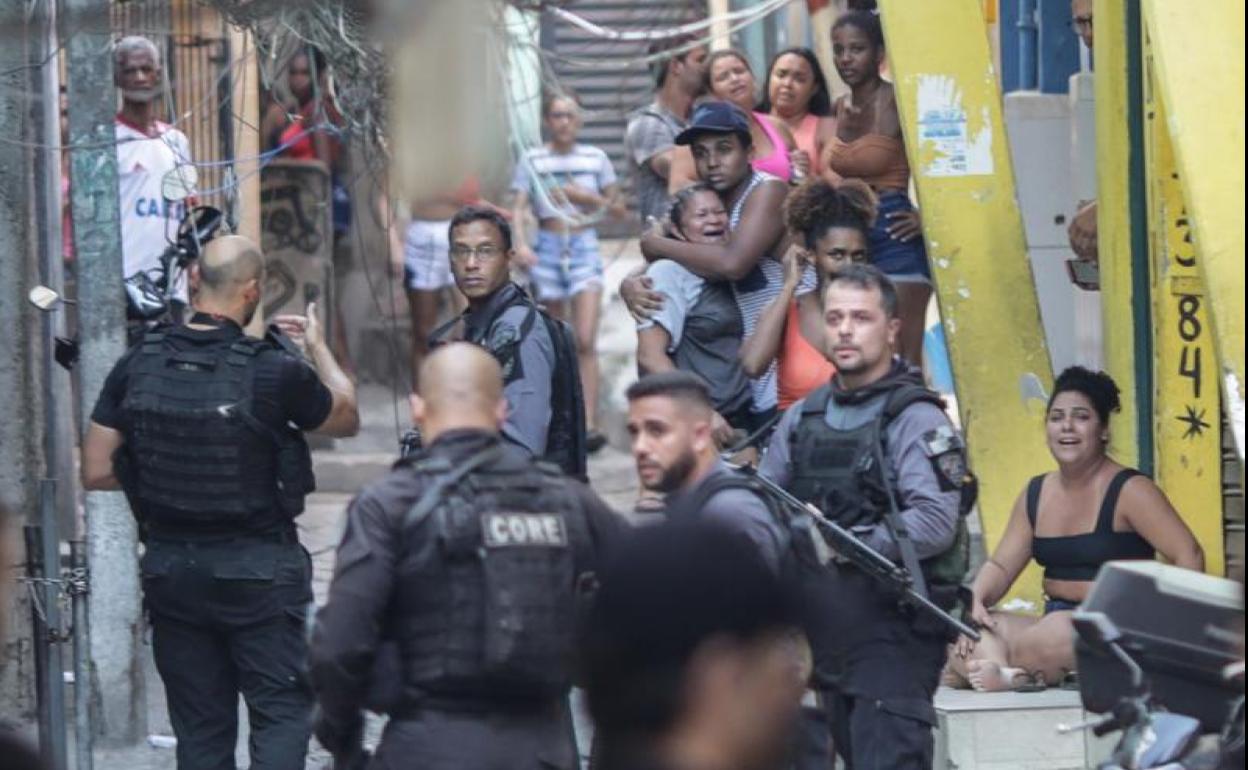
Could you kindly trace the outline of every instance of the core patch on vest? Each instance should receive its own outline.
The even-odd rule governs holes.
[[[529,547],[568,547],[568,537],[563,516],[558,514],[538,513],[489,513],[481,516],[483,541],[487,548]]]

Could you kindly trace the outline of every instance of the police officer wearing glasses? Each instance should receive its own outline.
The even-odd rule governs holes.
[[[449,224],[451,270],[457,287],[469,302],[466,312],[431,333],[430,348],[453,341],[467,341],[489,350],[500,364],[509,411],[501,431],[504,437],[536,457],[559,466],[568,475],[585,480],[587,456],[585,414],[574,338],[569,325],[546,314],[510,276],[514,254],[510,224],[495,210],[484,206],[467,206],[458,211]]]
[[[829,276],[824,291],[824,351],[837,369],[832,380],[790,407],[777,428],[759,472],[855,533],[877,552],[908,568],[916,584],[937,604],[950,609],[967,568],[968,540],[964,519],[973,499],[974,481],[968,474],[962,443],[944,412],[939,397],[924,387],[921,375],[894,355],[899,327],[896,291],[888,278],[871,266],[853,265]],[[833,558],[825,577],[808,587],[815,603],[807,630],[815,660],[815,681],[827,704],[835,747],[850,770],[917,770],[932,766],[935,716],[932,699],[945,658],[946,630],[927,615],[919,615],[856,567]]]
[[[350,506],[326,606],[318,614],[310,652],[310,675],[320,704],[315,734],[341,767],[356,767],[362,759],[363,708],[384,711],[390,718],[370,768],[539,770],[577,766],[566,701],[571,683],[576,613],[592,584],[605,544],[614,539],[621,522],[587,487],[499,436],[507,411],[501,368],[494,357],[476,345],[453,343],[436,349],[423,363],[412,411],[426,448],[399,461],[391,473],[365,489]]]
[[[306,651],[304,619],[312,599],[310,558],[297,539],[294,522],[314,484],[309,453],[301,431],[348,437],[359,428],[355,389],[327,348],[312,306],[307,317],[284,317],[265,339],[252,339],[242,332],[260,304],[265,259],[247,238],[226,235],[209,243],[192,277],[194,315],[185,326],[156,326],[114,366],[99,395],[83,446],[82,474],[86,489],[125,489],[146,548],[140,566],[156,665],[164,683],[177,749],[178,770],[234,768],[239,692],[248,704],[253,770],[303,769],[313,697],[302,675]]]

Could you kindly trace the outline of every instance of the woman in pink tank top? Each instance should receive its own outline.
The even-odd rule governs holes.
[[[814,52],[804,47],[793,47],[780,52],[772,59],[765,82],[764,98],[758,110],[768,113],[776,123],[789,129],[797,148],[791,155],[792,164],[803,176],[820,175],[834,183],[839,181],[839,177],[823,168],[822,156],[825,143],[836,135],[836,125],[828,85]]]
[[[733,50],[721,50],[710,55],[707,66],[709,95],[713,98],[734,104],[750,117],[752,142],[754,154],[751,164],[755,170],[772,175],[788,182],[793,180],[793,165],[789,156],[798,148],[789,129],[763,111],[755,111],[756,95],[756,82],[749,63],[741,53]],[[692,156],[686,148],[678,148],[669,175],[669,192],[674,192],[697,180]]]

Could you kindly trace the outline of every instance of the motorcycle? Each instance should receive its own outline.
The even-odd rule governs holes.
[[[1218,747],[1214,747],[1212,764],[1208,747],[1201,747],[1201,721],[1193,717],[1170,712],[1154,697],[1143,669],[1132,656],[1123,642],[1124,635],[1104,612],[1076,611],[1072,619],[1076,632],[1085,643],[1106,651],[1130,673],[1130,688],[1105,717],[1078,725],[1057,727],[1060,734],[1090,729],[1098,738],[1120,730],[1122,734],[1109,760],[1099,765],[1098,770],[1191,770],[1218,767]]]
[[[180,303],[175,302],[174,295],[184,274],[203,251],[206,244],[218,234],[226,219],[220,210],[210,206],[196,206],[189,209],[180,220],[176,233],[158,259],[156,267],[138,271],[124,279],[128,344],[133,344],[149,328],[163,322],[179,322]],[[167,204],[188,200],[194,193],[196,174],[193,166],[181,166],[166,173],[162,179],[162,196]],[[74,304],[50,287],[39,285],[29,291],[28,300],[41,311],[52,312],[62,304]],[[54,359],[66,370],[71,370],[78,358],[78,340],[74,338],[55,337]]]

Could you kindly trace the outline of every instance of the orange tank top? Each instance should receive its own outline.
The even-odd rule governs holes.
[[[866,134],[851,142],[846,142],[835,136],[828,143],[825,160],[828,168],[843,178],[859,178],[877,190],[906,190],[909,184],[910,172],[904,144],[900,139],[878,134]]]
[[[835,369],[822,353],[808,342],[801,333],[798,300],[790,305],[777,364],[777,384],[778,408],[783,410],[818,387],[830,381]]]

